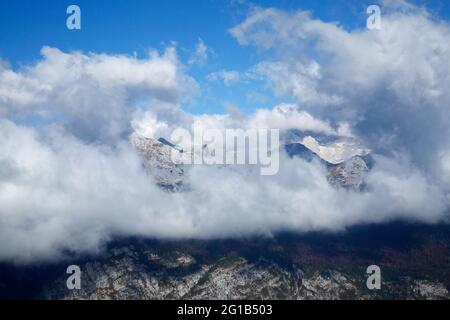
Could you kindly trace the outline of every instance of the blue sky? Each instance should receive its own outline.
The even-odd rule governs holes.
[[[272,106],[278,100],[259,86],[263,84],[254,83],[250,88],[246,85],[229,88],[218,83],[212,84],[205,80],[206,75],[214,71],[227,70],[245,70],[260,60],[260,54],[252,48],[240,46],[227,30],[243,20],[251,6],[272,7],[288,10],[310,10],[316,18],[328,21],[338,21],[345,29],[364,28],[366,19],[365,8],[375,1],[365,0],[281,0],[277,1],[199,0],[182,1],[152,0],[70,0],[0,0],[0,58],[8,61],[15,68],[32,63],[40,58],[40,49],[45,45],[56,47],[64,51],[76,50],[117,54],[135,54],[139,57],[144,57],[150,47],[161,50],[175,42],[181,61],[186,64],[200,38],[210,50],[208,62],[203,65],[189,67],[188,73],[198,81],[202,89],[202,94],[198,98],[184,106],[194,113],[211,112],[223,112],[223,102],[233,102],[245,111]],[[78,4],[82,9],[82,31],[70,31],[65,27],[66,9],[69,4]],[[418,0],[413,3],[425,4],[437,14],[447,19],[450,14],[450,1],[437,0],[429,1]],[[249,91],[261,96],[257,99],[248,99]]]

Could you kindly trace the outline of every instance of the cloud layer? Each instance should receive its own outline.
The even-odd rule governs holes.
[[[335,24],[315,19],[307,12],[286,12],[273,9],[254,9],[243,22],[229,31],[241,45],[256,46],[263,54],[260,62],[245,72],[246,81],[263,79],[280,99],[293,99],[294,103],[284,103],[246,116],[233,109],[226,115],[194,115],[182,110],[183,101],[197,93],[200,85],[187,74],[173,47],[161,54],[151,50],[146,60],[128,56],[74,52],[66,53],[55,48],[43,47],[41,61],[16,71],[4,62],[0,64],[0,239],[0,261],[30,262],[55,260],[74,253],[98,252],[106,242],[118,236],[140,236],[173,239],[196,238],[204,239],[274,234],[281,231],[342,230],[357,223],[376,223],[400,219],[433,223],[447,219],[450,200],[450,92],[450,25],[433,17],[423,9],[401,6],[383,16],[381,31],[359,30],[347,31]],[[244,167],[220,168],[195,165],[185,178],[190,190],[174,194],[161,191],[145,173],[139,157],[126,139],[133,129],[148,137],[169,137],[174,128],[182,127],[191,129],[195,126],[206,128],[268,128],[295,129],[323,134],[358,137],[374,152],[375,165],[367,178],[367,192],[359,193],[330,187],[323,164],[283,157],[278,175],[261,177],[259,171]],[[227,75],[219,70],[215,77],[225,80]],[[199,56],[206,52],[199,46]]]

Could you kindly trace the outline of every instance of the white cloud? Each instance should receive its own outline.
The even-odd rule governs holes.
[[[450,68],[450,24],[432,16],[425,9],[416,7],[404,1],[398,1],[384,8],[382,30],[356,30],[348,31],[336,24],[315,19],[307,12],[287,12],[274,9],[254,9],[245,21],[230,30],[231,34],[243,45],[253,45],[263,49],[270,49],[271,59],[255,67],[265,77],[275,92],[280,95],[295,98],[301,107],[317,118],[326,119],[334,126],[347,122],[351,131],[364,139],[377,152],[391,155],[394,150],[407,153],[415,163],[435,179],[441,175],[434,169],[438,167],[439,154],[450,149],[450,142],[443,137],[449,136],[450,100],[450,79],[448,75]]]
[[[207,80],[211,81],[215,81],[222,80],[225,86],[229,86],[239,81],[240,79],[240,74],[238,71],[230,70],[232,71],[221,70],[223,71],[219,71],[211,73],[207,76]]]
[[[217,238],[247,235],[270,235],[279,231],[340,230],[351,224],[377,222],[395,218],[432,222],[439,221],[444,204],[438,189],[430,187],[422,175],[405,162],[378,159],[379,165],[369,177],[372,192],[359,194],[333,188],[327,182],[324,168],[318,162],[308,163],[298,159],[285,159],[278,175],[265,177],[243,168],[194,167],[185,178],[191,190],[176,194],[164,192],[152,184],[144,172],[138,157],[127,143],[120,143],[115,147],[88,145],[58,129],[51,129],[39,132],[35,129],[16,125],[9,121],[1,120],[0,139],[5,142],[0,149],[1,164],[9,163],[0,174],[0,260],[24,263],[39,260],[45,261],[63,258],[64,254],[96,252],[108,241],[117,236],[141,236],[161,238]]]
[[[333,94],[319,92],[318,87],[322,78],[321,67],[316,61],[312,61],[308,64],[304,64],[298,61],[292,62],[274,62],[264,61],[253,67],[249,73],[254,76],[263,78],[268,80],[270,87],[280,96],[294,96],[301,105],[322,105],[337,104],[341,103],[341,98]]]
[[[256,128],[267,128],[290,129],[296,129],[304,131],[312,131],[320,133],[324,133],[332,135],[337,132],[327,123],[319,119],[314,118],[313,116],[305,111],[299,111],[296,105],[281,104],[276,106],[271,110],[259,109],[255,113],[249,120],[248,126]]]
[[[113,140],[128,130],[131,115],[140,99],[155,99],[165,102],[176,103],[186,96],[194,94],[197,89],[196,81],[184,74],[176,55],[175,49],[169,48],[161,55],[151,50],[147,59],[140,60],[134,57],[120,55],[65,53],[55,48],[43,47],[42,52],[42,60],[34,66],[30,66],[18,72],[10,69],[0,71],[0,116],[14,116],[26,119],[38,115],[42,117],[60,115],[68,130],[85,140]]]
[[[277,105],[271,109],[258,109],[253,113],[246,115],[242,114],[234,105],[226,104],[228,114],[205,114],[193,115],[186,113],[179,108],[179,106],[169,105],[158,110],[154,108],[144,113],[140,113],[136,115],[132,123],[135,130],[142,135],[153,138],[168,137],[176,128],[183,127],[193,132],[193,127],[202,128],[202,130],[217,129],[224,131],[226,129],[247,129],[251,128],[288,130],[289,129],[297,129],[303,131],[310,131],[332,135],[336,135],[337,131],[328,123],[314,117],[306,111],[299,111],[296,105],[290,104],[281,104]],[[339,128],[342,134],[343,129]]]

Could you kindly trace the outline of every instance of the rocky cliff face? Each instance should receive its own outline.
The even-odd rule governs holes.
[[[47,299],[301,299],[379,299],[383,298],[394,299],[450,299],[449,292],[441,282],[402,277],[395,281],[383,281],[381,290],[370,291],[366,287],[366,279],[363,274],[355,275],[332,269],[310,271],[306,272],[295,266],[283,266],[278,262],[262,257],[252,261],[238,255],[222,257],[214,261],[200,262],[188,253],[179,251],[166,252],[161,254],[148,250],[139,251],[135,246],[131,245],[113,249],[99,259],[87,262],[80,266],[82,271],[82,289],[71,291],[66,288],[66,275],[62,275],[56,281],[49,283],[41,296]]]
[[[349,188],[355,190],[361,190],[364,183],[364,179],[369,171],[369,169],[366,163],[360,156],[355,156],[344,162],[329,168],[328,180],[332,185],[336,187],[340,187]]]
[[[152,138],[146,138],[135,133],[130,136],[130,141],[142,157],[144,167],[151,178],[152,177],[158,185],[167,190],[176,191],[181,190],[183,172],[184,172],[183,168],[172,161],[171,152],[176,152],[181,158],[183,153],[170,146]]]

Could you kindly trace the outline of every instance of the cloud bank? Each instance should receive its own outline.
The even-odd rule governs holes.
[[[60,259],[72,254],[98,252],[105,243],[118,236],[139,236],[170,239],[200,238],[204,239],[261,235],[270,236],[282,231],[304,232],[314,230],[339,231],[358,223],[377,223],[400,219],[433,223],[448,219],[450,180],[450,92],[450,25],[435,18],[422,8],[402,7],[384,15],[382,29],[378,31],[362,30],[347,31],[335,24],[315,19],[307,12],[286,12],[274,9],[254,9],[243,22],[229,30],[240,44],[254,46],[262,53],[261,61],[246,71],[247,79],[262,78],[280,99],[294,99],[294,103],[285,103],[247,115],[238,112],[222,115],[192,115],[181,108],[184,101],[198,92],[200,86],[186,71],[172,47],[161,53],[151,51],[145,60],[127,56],[76,52],[66,53],[55,48],[43,47],[40,62],[15,71],[4,62],[0,68],[0,240],[0,261],[23,263]],[[274,176],[260,176],[258,171],[246,167],[220,168],[194,165],[185,178],[190,190],[178,193],[164,192],[146,175],[139,156],[127,140],[129,133],[135,130],[148,137],[169,137],[172,130],[179,127],[194,128],[269,128],[292,129],[331,135],[359,137],[374,153],[375,165],[367,178],[367,191],[360,193],[331,187],[326,178],[326,169],[319,162],[283,157],[279,173]]]

